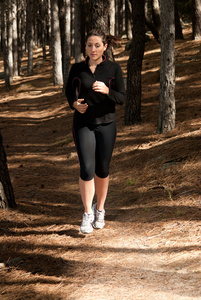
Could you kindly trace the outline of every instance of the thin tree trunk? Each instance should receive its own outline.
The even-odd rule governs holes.
[[[8,61],[8,52],[7,35],[7,31],[6,12],[6,7],[4,2],[1,2],[1,27],[2,33],[1,31],[2,37],[2,44],[3,50],[4,66],[4,70],[5,86],[8,87],[10,86],[10,75]]]
[[[16,0],[12,0],[13,2],[13,8],[12,12],[13,18],[13,74],[14,76],[18,76],[18,42],[17,25],[17,7]]]
[[[52,50],[53,70],[53,79],[54,85],[61,85],[63,84],[62,67],[62,63],[61,44],[60,30],[59,19],[59,10],[58,1],[56,0],[51,0],[51,11],[52,23],[51,21],[52,27]]]
[[[68,75],[69,75],[70,65],[71,44],[71,38],[70,34],[71,32],[71,28],[70,23],[71,25],[71,20],[70,15],[71,17],[70,10],[71,12],[70,3],[72,1],[68,0],[64,0],[65,14],[64,18],[65,18],[64,38],[64,55],[63,59],[64,67],[63,71],[64,81],[64,91],[66,86]]]
[[[152,17],[154,25],[157,29],[158,33],[159,31],[159,37],[161,33],[160,34],[161,28],[161,22],[160,9],[159,0],[151,0],[152,12]]]
[[[12,0],[8,0],[8,63],[9,71],[10,83],[14,82],[13,81],[13,24],[12,7]]]
[[[81,9],[80,11],[81,4],[81,0],[75,0],[75,26],[74,30],[75,34],[75,62],[77,63],[81,61],[82,60],[81,45],[81,21],[80,23],[81,17]]]
[[[0,132],[0,208],[4,208],[2,209],[9,208],[14,208],[17,206],[15,200],[14,194],[8,170],[7,163],[6,154],[4,150],[3,144],[3,140]]]
[[[150,18],[148,12],[148,6],[149,0],[145,0],[145,21],[146,25],[152,33],[155,38],[158,42],[160,42],[160,38],[158,30]]]
[[[193,26],[193,39],[196,40],[201,40],[201,0],[192,0],[193,14],[192,20]]]
[[[32,74],[33,72],[33,0],[28,0],[27,9],[27,41],[28,57],[28,61],[27,72],[28,74]]]
[[[115,0],[111,0],[109,4],[110,5],[109,10],[110,14],[109,12],[109,17],[110,31],[109,29],[110,34],[115,35]]]
[[[145,4],[144,0],[132,0],[132,4],[133,26],[133,41],[130,55],[127,66],[127,93],[125,109],[125,124],[128,125],[135,124],[141,121],[141,78],[142,62],[144,54],[145,42],[145,17],[144,4]]]
[[[177,0],[175,0],[175,39],[183,39],[184,37],[183,38],[182,28],[180,20],[180,18],[178,9]]]
[[[160,83],[159,110],[159,116],[158,120],[157,133],[163,133],[172,130],[175,126],[175,116],[176,112],[175,103],[175,98],[174,94],[175,90],[175,58],[174,54],[175,50],[175,31],[174,8],[174,0],[161,0],[160,4],[161,10],[161,60]]]

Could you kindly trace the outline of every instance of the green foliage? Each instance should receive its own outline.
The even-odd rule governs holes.
[[[127,185],[134,185],[135,181],[136,181],[135,178],[131,179],[129,179],[131,178],[127,179],[126,183],[127,181]]]

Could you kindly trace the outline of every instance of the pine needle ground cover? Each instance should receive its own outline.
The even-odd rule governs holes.
[[[0,265],[0,299],[96,299],[100,300],[127,299],[179,299],[198,299],[201,294],[200,280],[201,270],[200,262],[201,258],[201,164],[200,160],[201,138],[201,50],[199,41],[191,41],[190,32],[186,28],[184,41],[176,41],[176,128],[171,132],[161,135],[156,134],[158,113],[160,64],[160,46],[153,40],[147,43],[143,62],[142,83],[142,122],[135,126],[124,126],[124,107],[118,107],[117,112],[118,134],[111,166],[111,179],[106,206],[106,225],[104,229],[85,236],[78,232],[83,211],[77,183],[79,167],[71,131],[73,115],[68,106],[61,87],[54,87],[52,81],[52,66],[50,57],[42,61],[42,49],[35,49],[34,56],[35,67],[33,76],[27,76],[24,67],[24,76],[16,78],[10,90],[5,89],[3,80],[0,80],[0,126],[8,161],[9,170],[18,206],[16,210],[0,211],[0,242],[1,246]],[[123,46],[115,51],[115,58],[121,65],[126,79],[126,66],[129,54]],[[3,72],[2,58],[0,72]]]

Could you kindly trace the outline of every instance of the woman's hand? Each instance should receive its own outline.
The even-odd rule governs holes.
[[[84,114],[86,111],[88,107],[88,104],[86,103],[81,103],[85,100],[83,99],[79,99],[73,103],[73,107],[79,112],[82,114]]]
[[[107,94],[108,96],[109,92],[109,88],[104,84],[106,83],[99,81],[95,81],[92,87],[93,90],[97,92],[99,92],[103,94]]]

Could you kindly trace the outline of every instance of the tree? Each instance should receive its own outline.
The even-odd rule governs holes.
[[[12,1],[10,0],[8,0],[8,35],[7,39],[8,51],[8,65],[9,71],[10,83],[13,82],[13,24],[12,7]]]
[[[149,0],[145,0],[145,23],[146,25],[152,33],[155,38],[159,43],[160,41],[160,37],[159,32],[157,28],[153,22],[152,21],[152,20],[149,15]]]
[[[81,45],[81,21],[80,23],[81,17],[81,0],[75,0],[75,61],[76,63],[81,61],[82,60]]]
[[[59,14],[58,16],[59,11],[58,0],[51,0],[51,24],[52,44],[52,50],[53,70],[53,79],[54,85],[59,85],[63,84],[62,68],[62,64],[61,45],[60,29],[59,20]]]
[[[175,58],[174,54],[175,50],[174,48],[175,44],[175,31],[174,8],[174,0],[170,0],[168,1],[164,0],[160,0],[161,16],[161,60],[160,83],[159,110],[159,113],[157,131],[159,133],[163,133],[172,130],[175,126],[175,115],[176,113],[174,91],[175,93]]]
[[[33,0],[28,0],[27,5],[27,40],[28,58],[27,73],[30,74],[34,73],[33,72]]]
[[[180,18],[178,9],[177,0],[175,0],[175,39],[183,39],[183,35],[182,28],[180,20]]]
[[[17,206],[15,200],[14,194],[8,170],[7,163],[6,154],[4,150],[3,144],[3,140],[0,132],[0,208],[4,208],[2,209],[9,208],[14,208]]]
[[[141,78],[142,62],[144,54],[145,42],[145,12],[144,7],[145,3],[144,0],[132,0],[132,7],[133,25],[134,23],[133,30],[133,39],[131,51],[127,66],[127,94],[125,108],[125,124],[129,125],[138,123],[141,119]]]
[[[71,42],[70,27],[71,29],[70,22],[70,0],[64,0],[65,14],[65,21],[64,38],[64,42],[63,61],[63,68],[64,86],[64,91],[66,86],[66,85],[70,68],[70,62],[71,46]]]
[[[196,40],[201,40],[201,0],[192,0],[192,7],[193,15],[192,19],[193,29],[193,39]]]
[[[6,13],[6,6],[4,1],[2,2],[1,3],[1,27],[2,45],[3,50],[4,68],[4,73],[5,83],[6,87],[9,87],[11,82],[10,73],[10,69],[8,63],[8,49],[7,34],[7,30]]]

